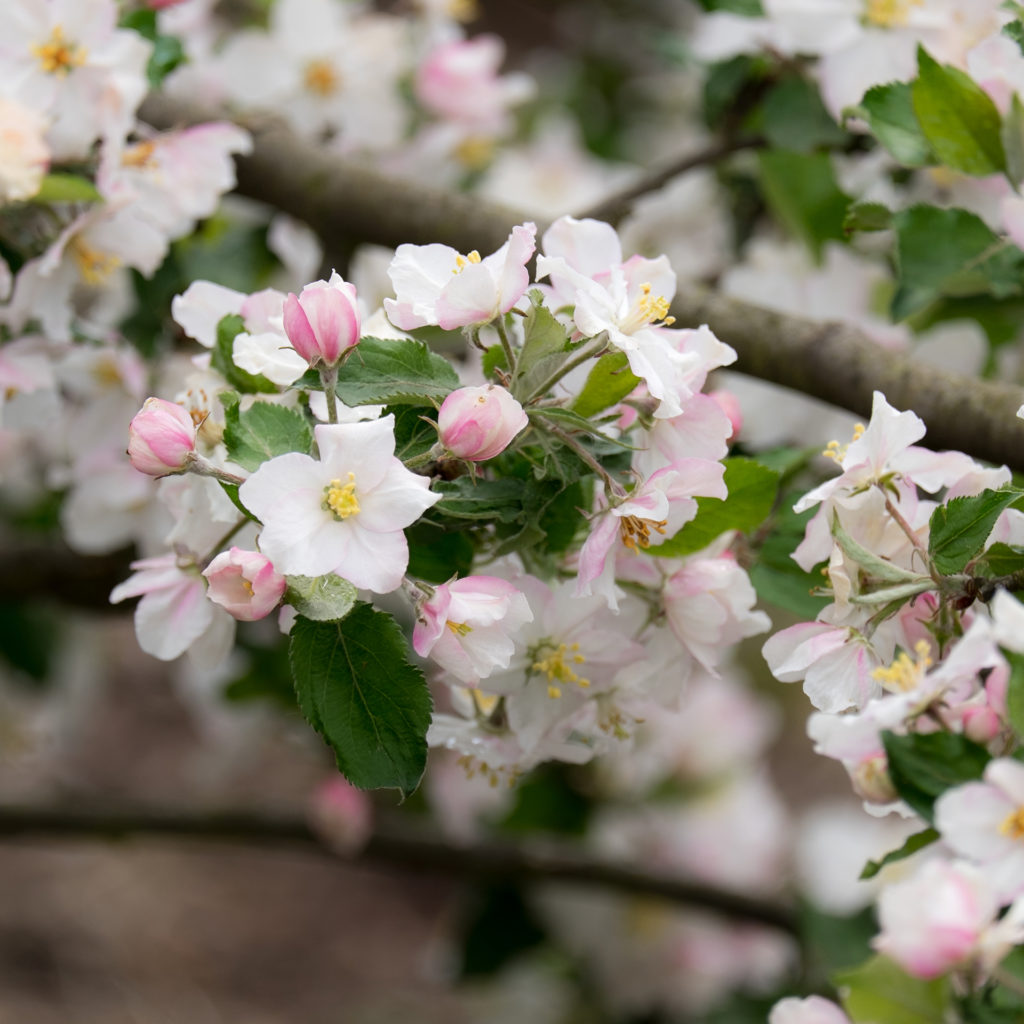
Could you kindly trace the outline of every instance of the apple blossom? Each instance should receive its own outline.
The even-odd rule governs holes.
[[[151,396],[132,420],[129,429],[129,443],[128,452],[132,465],[140,472],[155,476],[184,472],[195,460],[196,426],[189,414],[181,405]]]
[[[317,426],[314,431],[321,458],[317,460],[296,451],[266,461],[239,487],[239,498],[263,524],[259,545],[281,573],[315,577],[334,572],[361,588],[384,594],[398,588],[408,564],[408,547],[402,531],[442,497],[430,491],[428,480],[409,471],[395,455],[394,416],[390,414],[374,421]]]
[[[271,560],[258,552],[244,550],[233,546],[230,550],[218,554],[202,572],[208,583],[207,597],[227,610],[233,617],[242,621],[252,621],[265,617],[279,604],[287,585],[285,577],[276,571]]]
[[[460,388],[450,393],[441,405],[438,415],[439,442],[455,457],[473,461],[483,461],[493,458],[507,447],[516,436],[528,426],[529,420],[521,405],[505,388],[495,385]]]
[[[50,151],[44,140],[46,121],[32,108],[0,97],[0,206],[7,202],[26,200],[35,195],[49,166]]]
[[[437,243],[424,246],[405,244],[399,246],[388,270],[397,298],[384,300],[384,307],[391,322],[403,331],[434,324],[448,330],[464,326],[482,325],[509,311],[525,293],[529,284],[529,275],[526,266],[534,252],[536,227],[532,222],[514,227],[505,244],[494,253],[482,258],[475,250],[464,256],[448,246]]]
[[[509,582],[495,577],[473,575],[436,587],[430,597],[419,606],[412,642],[417,653],[433,660],[456,679],[468,685],[474,685],[498,668],[507,669],[516,646],[510,635],[534,618],[525,595]]]
[[[805,998],[787,997],[775,1004],[769,1014],[768,1024],[850,1024],[850,1018],[834,1003],[819,996],[810,996]]]
[[[360,340],[360,317],[354,285],[344,281],[335,270],[328,281],[321,280],[305,286],[299,296],[289,293],[283,304],[283,324],[285,333],[293,348],[313,367],[321,363],[332,366],[342,360]]]

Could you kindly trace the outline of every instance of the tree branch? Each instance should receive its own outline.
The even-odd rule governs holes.
[[[364,848],[349,859],[358,864],[399,866],[474,879],[508,879],[529,882],[557,882],[600,887],[636,895],[650,896],[711,911],[736,921],[757,923],[794,934],[798,931],[795,912],[787,906],[761,900],[675,876],[646,872],[625,864],[591,856],[565,842],[483,842],[470,845],[454,845],[435,834],[396,820],[377,827]],[[79,807],[28,807],[0,806],[0,839],[31,838],[97,841],[144,835],[200,841],[240,843],[262,847],[279,845],[294,846],[316,855],[339,857],[301,818],[276,817],[237,811],[194,814],[151,809],[91,809]]]
[[[128,548],[106,555],[84,555],[73,551],[60,541],[45,545],[19,543],[17,547],[0,549],[0,603],[13,603],[44,598],[57,600],[65,604],[100,611],[108,610],[122,614],[124,610],[109,604],[109,593],[130,574],[129,564],[133,556],[133,550]]]
[[[881,390],[896,408],[912,408],[927,423],[929,447],[959,449],[981,458],[1024,471],[1024,423],[1014,416],[1024,398],[1024,389],[995,381],[984,381],[931,368],[880,346],[855,328],[843,324],[815,322],[771,311],[727,297],[694,283],[682,282],[671,310],[683,326],[707,323],[718,336],[738,351],[738,370],[817,397],[865,416],[870,413],[873,390]],[[239,190],[305,221],[330,245],[339,234],[381,244],[445,242],[463,251],[497,249],[505,240],[512,226],[529,218],[522,213],[473,197],[426,188],[410,181],[384,178],[366,165],[340,159],[266,119],[243,122],[255,135],[254,153],[238,160]],[[163,128],[210,119],[211,113],[182,107],[154,95],[143,106],[142,118]],[[533,218],[543,230],[543,218]]]

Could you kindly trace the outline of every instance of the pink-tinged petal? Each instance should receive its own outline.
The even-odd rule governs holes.
[[[412,642],[414,650],[422,657],[427,657],[444,633],[451,602],[450,587],[443,586],[436,589],[434,595],[420,606],[413,632]]]
[[[505,314],[521,299],[529,286],[529,274],[526,266],[535,251],[536,226],[532,223],[527,223],[513,228],[504,260],[497,278],[497,283],[500,300],[500,311]]]
[[[542,236],[542,249],[547,256],[561,258],[572,268],[587,277],[592,277],[622,262],[621,244],[614,228],[607,223],[588,218],[578,220],[570,216],[562,216]]]
[[[206,598],[204,582],[197,576],[193,578],[182,577],[179,586],[151,592],[143,597],[135,611],[135,625],[139,644],[143,651],[161,660],[172,660],[186,651],[205,631],[212,621],[213,607]]]
[[[605,568],[605,563],[619,533],[619,520],[612,515],[606,514],[601,516],[584,543],[579,555],[575,596],[579,597],[590,596],[592,582],[600,577]]]
[[[857,440],[850,444],[842,461],[844,470],[866,463],[875,474],[884,472],[890,459],[924,437],[926,430],[924,422],[912,411],[899,411],[892,407],[881,392],[875,391],[873,397],[872,415],[864,434]]]
[[[320,360],[321,355],[318,349],[316,336],[305,312],[295,294],[290,293],[286,296],[283,306],[283,324],[286,335],[293,348],[310,364]]]
[[[218,322],[226,315],[240,313],[246,297],[243,293],[206,281],[197,281],[192,283],[184,293],[173,298],[171,309],[173,318],[180,325],[187,335],[207,347],[212,347],[216,342]]]
[[[981,781],[958,786],[943,793],[935,803],[935,825],[945,841],[958,855],[984,862],[997,859],[1013,851],[1017,840],[1001,833],[1000,827],[1005,820],[1014,813],[1018,805],[995,786]]]
[[[634,255],[622,265],[622,271],[625,278],[629,296],[639,297],[644,287],[649,285],[651,297],[663,298],[670,302],[675,294],[677,283],[676,275],[672,268],[667,256],[661,255],[654,260],[638,255]]]
[[[770,638],[762,647],[762,655],[774,677],[783,682],[798,682],[814,662],[832,652],[841,648],[849,638],[849,631],[824,623],[811,622],[798,624],[780,631]]]
[[[500,297],[495,280],[489,268],[481,264],[470,263],[453,276],[441,291],[436,304],[437,324],[444,329],[449,330],[464,326],[488,322],[497,315]]]

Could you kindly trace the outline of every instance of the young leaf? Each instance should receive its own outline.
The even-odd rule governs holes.
[[[50,173],[43,178],[39,190],[30,198],[32,202],[41,203],[64,202],[91,202],[101,200],[101,195],[92,181],[82,176],[64,173]]]
[[[623,352],[615,351],[601,356],[593,366],[581,391],[572,405],[572,411],[584,418],[588,418],[618,403],[638,386],[641,380],[629,370],[627,355]]]
[[[1019,186],[1024,179],[1024,105],[1015,92],[1011,99],[1010,108],[1002,122],[1002,138],[1007,164],[1006,173],[1009,180],[1014,186]]]
[[[335,574],[327,574],[319,577],[288,576],[284,601],[295,608],[297,613],[307,619],[318,622],[335,622],[344,618],[356,604],[357,590],[350,582]]]
[[[831,240],[844,240],[843,223],[850,200],[839,188],[829,155],[822,153],[808,154],[779,150],[763,150],[759,155],[762,188],[768,205],[787,229],[806,243],[817,259],[825,242]]]
[[[299,616],[291,632],[290,659],[299,705],[306,717],[334,750],[339,768],[352,784],[362,788],[396,787],[407,797],[416,789],[425,768],[427,748],[425,739],[431,716],[432,704],[422,671],[407,661],[407,645],[397,624],[392,617],[361,602],[341,622],[314,622]]]
[[[279,388],[262,375],[251,374],[234,364],[233,353],[234,338],[245,330],[243,318],[236,314],[229,314],[222,318],[217,324],[217,338],[211,356],[211,366],[221,374],[232,388],[243,393],[277,393]]]
[[[314,435],[302,414],[295,410],[263,401],[257,401],[244,412],[240,411],[239,396],[231,391],[221,394],[221,401],[225,411],[225,426],[224,439],[230,460],[252,472],[269,459],[291,452],[310,454]]]
[[[444,496],[427,514],[428,518],[436,518],[436,512],[452,518],[474,520],[495,520],[508,522],[521,518],[523,511],[523,483],[515,480],[475,480],[469,477],[460,477],[453,481],[439,481],[433,484],[432,490]]]
[[[1024,740],[1024,655],[1015,652],[1003,651],[1010,665],[1011,671],[1008,683],[1006,700],[1007,706],[1007,714],[1011,725],[1020,739]]]
[[[346,405],[391,404],[424,405],[431,401],[440,402],[453,390],[460,386],[458,375],[447,360],[430,351],[423,342],[366,337],[362,339],[341,368],[336,393]]]
[[[565,329],[548,309],[541,304],[539,294],[535,291],[530,294],[531,305],[524,322],[524,341],[517,365],[525,371],[517,381],[514,390],[520,397],[530,395],[560,367],[568,356],[569,340]]]
[[[880,203],[872,202],[864,202],[851,205],[846,213],[843,224],[844,232],[849,235],[859,232],[871,232],[885,230],[892,226],[893,212],[887,207]]]
[[[832,980],[841,995],[843,1007],[855,1024],[876,1024],[883,1021],[887,1024],[934,1024],[945,1019],[949,993],[949,980],[946,976],[927,981],[908,976],[894,961],[882,956],[874,956],[858,968],[836,974]]]
[[[882,737],[888,761],[889,775],[900,797],[929,823],[933,824],[933,808],[935,800],[948,789],[966,782],[980,779],[990,756],[984,747],[974,743],[962,735],[943,732],[927,734],[911,734],[903,736],[884,731]]]
[[[980,557],[970,565],[971,575],[992,578],[1005,577],[1024,571],[1024,548],[998,542],[986,548]]]
[[[925,166],[936,161],[914,111],[910,83],[895,82],[876,86],[868,90],[859,106],[850,112],[866,120],[872,133],[887,150],[902,164],[909,167]]]
[[[770,90],[763,101],[760,112],[760,130],[774,148],[798,152],[809,152],[819,147],[842,145],[848,136],[832,118],[824,107],[817,86],[803,76],[792,76],[784,79]]]
[[[1024,269],[1024,252],[999,237],[975,214],[958,208],[944,209],[919,204],[897,214],[893,222],[897,235],[896,259],[899,276],[898,287],[891,306],[894,319],[903,319],[922,311],[943,296],[959,297],[990,294],[999,299],[1021,294]]]
[[[945,576],[962,572],[968,563],[980,554],[996,520],[1003,511],[1024,496],[1024,491],[1008,487],[998,490],[986,490],[976,496],[955,498],[934,510],[930,520],[929,554],[936,569]]]
[[[870,860],[866,863],[859,877],[862,880],[872,879],[887,865],[905,859],[939,839],[939,834],[935,829],[929,828],[910,835],[900,848],[886,854],[878,861]]]
[[[761,525],[767,518],[773,507],[778,487],[778,473],[750,459],[739,457],[725,459],[724,481],[728,491],[727,498],[698,497],[698,514],[676,534],[662,544],[648,549],[648,554],[675,557],[692,553],[705,547],[727,530],[751,531]]]
[[[918,77],[911,86],[913,106],[924,135],[938,159],[947,166],[967,174],[982,176],[1005,171],[1006,157],[1001,139],[1001,118],[989,95],[965,73],[956,68],[936,62],[923,48],[918,48]]]

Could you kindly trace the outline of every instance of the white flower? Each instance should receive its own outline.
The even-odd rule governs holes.
[[[334,572],[359,587],[383,594],[398,588],[408,564],[408,547],[402,531],[441,497],[430,492],[428,479],[410,472],[394,454],[394,417],[390,415],[377,420],[315,427],[320,461],[298,452],[282,455],[263,464],[239,489],[240,500],[263,524],[259,546],[281,573],[315,577]]]

